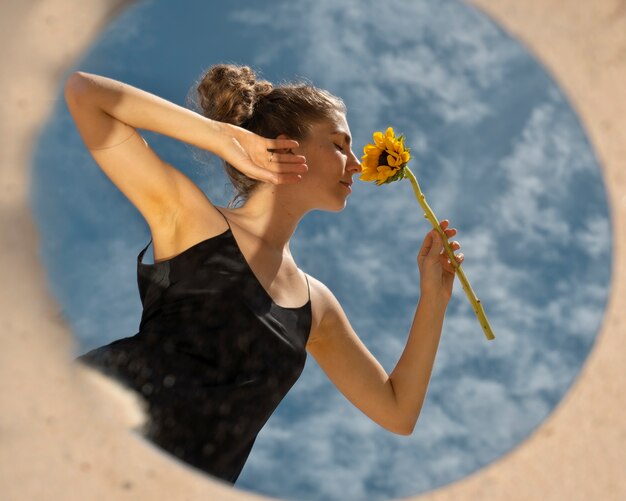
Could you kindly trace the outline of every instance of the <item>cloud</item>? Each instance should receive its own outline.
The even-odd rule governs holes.
[[[269,495],[315,499],[383,499],[413,495],[461,478],[508,452],[538,426],[572,384],[591,347],[604,310],[609,276],[610,226],[596,158],[565,98],[522,48],[478,12],[455,0],[377,3],[352,0],[341,1],[272,2],[272,8],[231,8],[229,45],[238,42],[241,28],[259,44],[245,52],[256,64],[306,76],[344,97],[348,105],[355,145],[370,141],[372,132],[390,125],[404,133],[416,156],[411,166],[437,216],[453,221],[466,258],[463,267],[492,324],[497,340],[487,342],[458,279],[455,283],[425,404],[413,436],[402,437],[385,430],[351,405],[310,356],[302,376],[261,431],[238,484]],[[89,157],[77,135],[58,134],[48,141],[39,162],[38,216],[57,290],[83,344],[100,344],[133,334],[141,313],[135,274],[135,255],[148,241],[146,225],[97,168],[84,169]],[[316,214],[304,221],[291,245],[298,265],[333,289],[360,337],[389,373],[403,352],[419,296],[419,273],[416,257],[429,226],[407,182],[378,187],[358,182],[342,214]],[[108,57],[144,38],[147,20],[135,14],[113,28],[98,50]],[[224,198],[214,181],[217,169],[201,169],[198,184],[217,202]],[[145,64],[153,64],[159,40],[151,40]],[[134,60],[118,59],[119,70],[135,71]],[[56,126],[64,131],[72,125],[61,115]],[[155,137],[151,144],[165,152],[168,146]],[[52,181],[67,179],[62,190]],[[284,64],[295,60],[296,68]]]
[[[487,95],[481,95],[480,90],[490,88],[504,78],[506,65],[523,57],[522,51],[514,44],[501,43],[502,36],[498,28],[472,9],[449,0],[436,3],[391,1],[382,8],[378,2],[351,0],[338,4],[309,0],[300,2],[279,2],[271,15],[259,13],[256,9],[241,9],[230,18],[235,22],[273,32],[303,49],[304,53],[299,53],[300,71],[315,76],[322,84],[347,97],[356,107],[356,119],[369,129],[389,112],[399,114],[398,104],[417,98],[437,117],[447,123],[475,124],[491,112]],[[261,53],[258,63],[267,64],[279,58],[281,53],[274,50],[271,54]],[[307,19],[307,23],[292,24],[294,19]]]
[[[580,228],[577,229],[572,240],[581,250],[587,254],[590,259],[594,259],[607,258],[611,249],[609,247],[611,232],[610,222],[606,215],[596,214],[590,214],[582,223]]]

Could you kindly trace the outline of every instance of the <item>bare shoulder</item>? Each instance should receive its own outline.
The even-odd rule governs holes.
[[[345,315],[339,302],[331,290],[321,281],[307,273],[311,290],[312,320],[312,326],[310,335],[306,346],[321,341],[327,333],[332,331],[332,325],[342,314]]]
[[[161,218],[157,224],[151,224],[150,228],[153,240],[155,260],[167,259],[178,254],[201,241],[224,232],[228,227],[225,218],[203,191],[192,180],[182,173],[179,174],[179,186],[180,196],[179,203],[169,212],[167,217]]]

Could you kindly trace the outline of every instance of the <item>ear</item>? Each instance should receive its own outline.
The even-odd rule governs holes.
[[[277,150],[278,153],[286,153],[293,154],[295,153],[291,150],[293,149],[283,149],[285,148]],[[278,139],[292,139],[292,138],[284,134],[280,134],[275,138]]]

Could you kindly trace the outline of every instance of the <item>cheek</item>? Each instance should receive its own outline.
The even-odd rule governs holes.
[[[307,152],[303,152],[309,169],[303,178],[311,188],[318,186],[321,187],[325,186],[327,187],[337,181],[337,166],[341,159],[339,158],[340,152],[337,150],[333,151],[322,145],[314,148],[310,148]]]

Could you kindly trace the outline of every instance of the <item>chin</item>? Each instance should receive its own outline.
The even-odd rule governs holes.
[[[329,212],[341,212],[344,208],[345,210],[347,200],[344,200],[339,202],[335,201],[333,202],[335,203],[328,203],[318,206],[317,209]]]
[[[331,211],[336,212],[340,212],[345,209],[348,200],[346,197],[345,199],[335,206],[335,208],[331,209]]]
[[[334,196],[331,200],[321,204],[318,207],[318,209],[330,212],[340,212],[345,209],[349,197],[344,194],[342,197]]]

